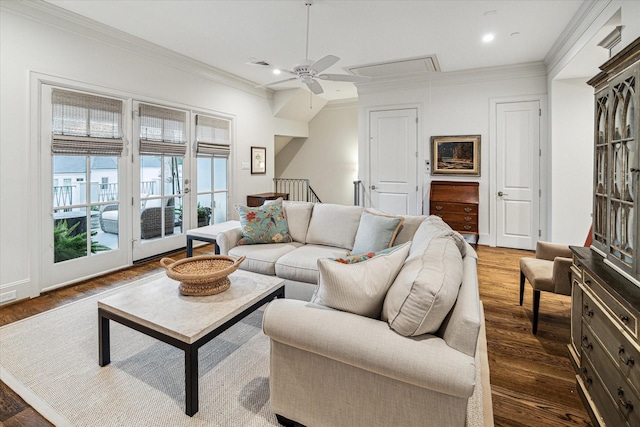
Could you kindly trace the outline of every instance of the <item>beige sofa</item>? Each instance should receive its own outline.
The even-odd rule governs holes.
[[[263,330],[271,339],[270,399],[272,408],[282,424],[294,425],[292,421],[308,426],[369,426],[376,425],[439,426],[465,426],[468,399],[474,392],[476,377],[475,356],[482,319],[479,299],[475,251],[437,217],[407,216],[394,244],[411,242],[409,252],[386,296],[380,318],[373,318],[331,308],[310,302],[318,280],[318,259],[322,257],[342,258],[353,245],[363,209],[359,207],[285,202],[284,206],[293,242],[235,247],[242,234],[237,228],[216,236],[222,254],[247,257],[241,268],[264,274],[276,275],[285,279],[287,298],[271,302],[264,312]]]

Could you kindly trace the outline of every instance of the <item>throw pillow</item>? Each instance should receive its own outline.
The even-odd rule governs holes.
[[[386,215],[376,215],[365,210],[361,216],[359,226],[357,231],[353,248],[351,254],[359,254],[378,251],[392,246],[394,240],[402,226],[403,218]]]
[[[404,336],[414,336],[436,333],[456,301],[463,276],[463,260],[453,235],[434,235],[419,252],[413,252],[407,259],[387,293],[383,304],[382,319],[387,321],[393,330]]]
[[[389,287],[400,270],[409,251],[410,241],[402,245],[393,248],[360,262],[347,264],[328,258],[322,258],[318,260],[319,279],[316,291],[311,301],[318,304],[344,311],[373,318],[379,318],[385,296]]]
[[[280,199],[280,203],[273,203],[259,207],[251,207],[235,205],[239,215],[242,232],[242,238],[239,240],[238,245],[243,245],[265,243],[285,243],[292,242],[292,238],[289,233],[288,227],[284,211],[282,207],[282,202]]]

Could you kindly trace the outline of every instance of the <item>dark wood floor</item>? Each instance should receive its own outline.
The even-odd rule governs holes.
[[[478,246],[479,264],[478,268],[480,295],[484,305],[495,424],[499,426],[591,426],[590,421],[576,390],[575,378],[568,356],[567,346],[570,335],[570,297],[546,294],[542,294],[538,332],[536,336],[531,335],[532,303],[531,288],[527,285],[523,307],[518,304],[519,257],[532,256],[534,252]],[[158,261],[152,261],[118,272],[113,273],[44,294],[34,299],[5,306],[0,310],[0,326],[103,291],[161,271]],[[24,426],[47,426],[51,425],[4,384],[0,382],[0,423],[7,427]],[[211,254],[211,245],[196,249],[196,254]],[[171,257],[178,259],[185,257],[183,251]]]

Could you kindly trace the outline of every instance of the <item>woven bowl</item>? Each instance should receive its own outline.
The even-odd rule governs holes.
[[[182,295],[193,296],[203,296],[216,294],[228,290],[231,284],[228,276],[235,271],[245,259],[245,257],[237,258],[219,255],[212,256],[197,256],[176,261],[170,258],[162,258],[160,261],[161,266],[165,268],[167,276],[172,279],[180,282],[179,291]]]

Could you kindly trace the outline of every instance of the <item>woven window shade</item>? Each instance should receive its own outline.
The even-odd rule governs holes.
[[[92,155],[121,156],[123,151],[124,141],[121,132],[121,127],[123,111],[123,101],[89,94],[58,89],[53,89],[52,94],[52,135],[52,153],[66,155]]]
[[[186,156],[186,112],[172,109],[144,104],[139,104],[140,134],[140,153],[150,155]]]
[[[198,156],[223,156],[228,157],[230,154],[230,121],[223,119],[198,114],[196,117],[196,151]]]

